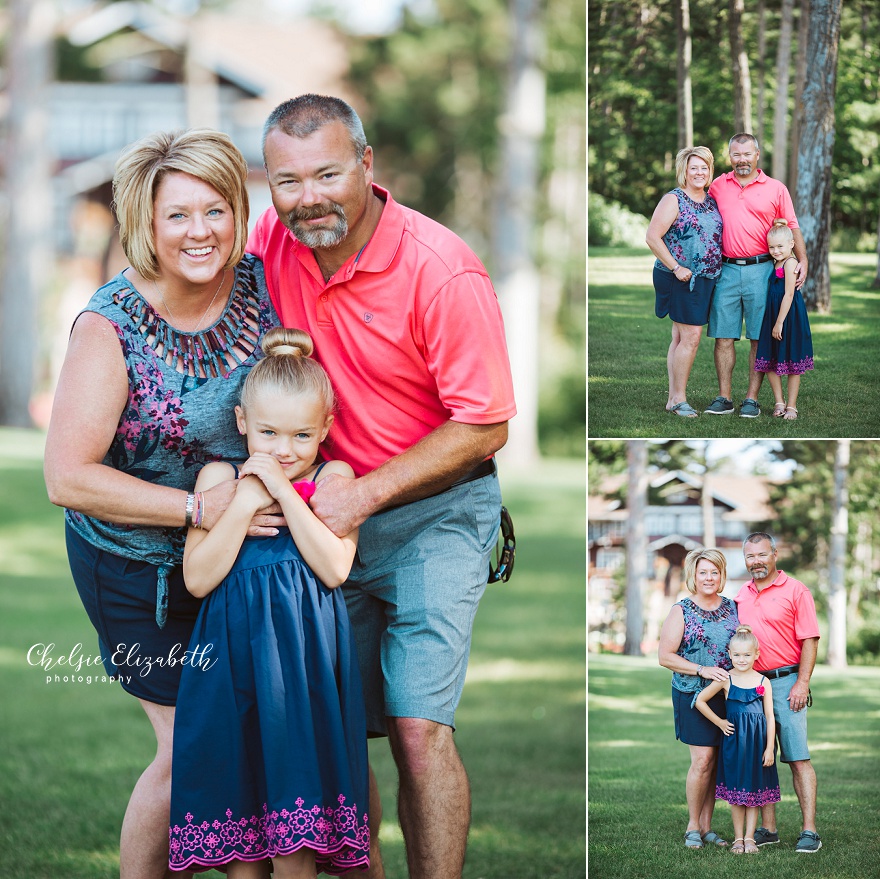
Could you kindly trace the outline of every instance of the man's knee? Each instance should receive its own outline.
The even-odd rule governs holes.
[[[791,761],[789,765],[794,776],[804,777],[808,778],[815,774],[812,766],[811,759]]]
[[[437,758],[450,747],[454,748],[451,728],[442,724],[422,718],[387,717],[387,725],[392,752],[400,771],[417,775],[430,769]]]

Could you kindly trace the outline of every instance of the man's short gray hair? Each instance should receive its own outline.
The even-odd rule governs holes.
[[[744,143],[749,140],[754,144],[756,151],[760,151],[760,148],[758,140],[754,135],[748,132],[742,132],[734,135],[730,138],[728,145],[728,151],[731,150],[734,142]]]
[[[777,547],[774,537],[768,533],[759,531],[750,533],[744,540],[742,546],[744,552],[745,546],[750,543],[752,544],[766,540],[770,543],[772,551],[776,551]]]
[[[319,95],[310,93],[285,101],[274,109],[264,124],[262,140],[264,158],[266,140],[270,132],[277,128],[292,137],[305,138],[323,126],[334,121],[341,121],[348,130],[358,163],[364,159],[367,142],[362,123],[354,109],[344,101],[336,97]]]

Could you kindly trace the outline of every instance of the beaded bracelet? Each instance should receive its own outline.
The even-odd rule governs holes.
[[[203,494],[202,492],[195,492],[196,502],[196,508],[193,523],[193,527],[201,530],[205,506]]]

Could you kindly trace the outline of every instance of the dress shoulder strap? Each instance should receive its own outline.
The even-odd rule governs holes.
[[[325,461],[320,464],[315,473],[312,479],[313,483],[317,481],[318,477],[322,470],[329,462]]]

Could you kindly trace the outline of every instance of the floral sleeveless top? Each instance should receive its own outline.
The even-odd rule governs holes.
[[[678,217],[662,238],[675,260],[693,270],[690,286],[693,290],[696,277],[718,278],[721,271],[721,260],[722,220],[716,201],[707,192],[702,203],[694,202],[680,187],[671,191],[677,197],[679,209]],[[654,265],[666,271],[670,270],[658,259]]]
[[[128,373],[129,397],[103,464],[148,482],[191,491],[202,466],[217,459],[242,463],[248,455],[244,441],[237,431],[234,412],[246,374],[263,355],[258,343],[265,332],[280,323],[268,295],[261,261],[247,255],[235,269],[235,281],[225,310],[215,325],[197,333],[182,333],[166,323],[121,273],[96,292],[84,310],[103,315],[115,327]],[[102,550],[160,567],[156,622],[164,625],[163,586],[171,569],[182,562],[186,528],[111,524],[67,508],[65,515],[71,529]]]
[[[732,668],[727,646],[739,623],[736,606],[730,599],[723,597],[720,607],[713,611],[704,611],[690,597],[678,602],[684,614],[684,633],[677,654],[686,659],[702,666],[715,666],[728,670]],[[672,683],[673,688],[685,693],[698,693],[708,682],[696,675],[690,675],[674,672]]]

